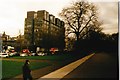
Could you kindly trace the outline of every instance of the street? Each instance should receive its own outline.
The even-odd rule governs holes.
[[[102,79],[107,80],[112,80],[110,79],[115,80],[117,80],[118,74],[118,72],[119,68],[118,70],[117,60],[118,58],[109,54],[105,53],[98,53],[96,54],[84,63],[78,67],[69,74],[63,77],[65,78],[61,79],[62,80],[66,79],[65,80],[68,78],[68,79],[72,78],[72,80],[74,79],[79,80],[87,80],[91,79],[95,80],[93,79],[97,80],[99,79],[104,80]]]

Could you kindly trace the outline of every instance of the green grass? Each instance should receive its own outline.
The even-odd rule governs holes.
[[[24,63],[24,62],[10,61],[4,61],[3,59],[2,64],[2,78],[10,78],[18,75],[22,73],[22,67]],[[32,70],[45,67],[50,65],[50,64],[43,62],[45,63],[39,62],[31,62],[30,65],[30,69]]]
[[[19,59],[23,59],[36,60],[46,60],[53,61],[57,61],[59,65],[60,64],[61,65],[62,63],[62,65],[67,63],[68,62],[73,60],[77,58],[75,57],[79,57],[74,55],[68,54],[63,54],[59,55],[54,55],[40,56],[28,56],[24,57],[16,56],[17,57],[14,56],[9,58]],[[11,61],[7,61],[3,60],[2,63],[2,76],[3,80],[5,78],[11,78],[16,76],[22,73],[22,67],[24,63],[25,62]],[[40,68],[51,65],[52,64],[48,64],[47,62],[42,63],[44,62],[31,62],[30,65],[31,70],[37,69]]]
[[[53,55],[41,56],[29,56],[21,57],[19,56],[15,57],[11,57],[11,58],[24,59],[28,59],[41,60],[60,60],[58,61],[63,60],[74,58],[73,57],[73,56],[69,54],[63,54],[61,55]]]

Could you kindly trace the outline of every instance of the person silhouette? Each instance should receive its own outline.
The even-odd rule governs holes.
[[[22,68],[23,70],[23,80],[32,80],[31,71],[29,67],[29,62],[30,64],[29,60],[26,60]]]

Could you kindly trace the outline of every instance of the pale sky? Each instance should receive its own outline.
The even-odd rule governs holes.
[[[5,31],[7,35],[13,36],[17,36],[19,34],[19,30],[21,30],[22,35],[24,31],[24,19],[25,19],[27,15],[27,11],[32,11],[45,10],[57,17],[59,17],[58,14],[62,9],[63,8],[70,5],[73,1],[76,1],[74,0],[0,0],[0,12],[1,10],[0,15],[0,33],[3,33]],[[100,2],[101,0],[100,1],[95,3],[98,6],[99,10],[100,19],[104,22],[104,25],[101,26],[104,28],[103,32],[108,33],[113,33],[118,32],[118,4],[114,2],[109,1],[105,2]]]

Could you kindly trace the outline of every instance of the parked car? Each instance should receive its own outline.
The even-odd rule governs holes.
[[[9,55],[12,56],[13,56],[17,55],[17,51],[16,53],[14,49],[10,49],[9,51]]]
[[[30,49],[23,49],[21,53],[20,52],[20,56],[31,56],[31,54],[29,50]]]
[[[22,57],[27,56],[28,56],[27,53],[20,53],[20,56],[24,56]]]
[[[50,51],[53,55],[54,54],[58,52],[59,51],[58,48],[51,48]]]
[[[44,56],[48,54],[44,52],[43,52],[38,52],[37,55],[40,56]]]
[[[31,56],[36,56],[37,54],[33,52],[32,51]]]
[[[0,55],[0,57],[9,57],[9,55],[10,54],[6,53],[1,52]]]

